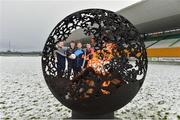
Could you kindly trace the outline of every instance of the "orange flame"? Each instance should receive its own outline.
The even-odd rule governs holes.
[[[92,69],[94,70],[96,74],[101,75],[103,75],[104,76],[109,74],[108,70],[104,68],[104,65],[109,64],[111,60],[113,57],[113,53],[112,49],[116,47],[116,45],[112,43],[106,43],[104,48],[100,50],[94,51],[92,59],[89,60],[87,66],[88,67],[94,68]]]
[[[103,48],[101,50],[97,50],[92,53],[92,58],[88,60],[87,67],[88,69],[88,67],[93,69],[97,75],[99,75],[106,76],[111,74],[107,71],[109,70],[105,68],[104,65],[109,64],[113,57],[115,57],[112,55],[119,55],[116,48],[117,47],[116,44],[112,43],[105,43]],[[102,94],[106,95],[110,94],[110,91],[109,91],[103,88],[108,88],[111,83],[111,81],[109,80],[105,81],[103,81],[101,85],[102,87],[104,87],[99,90],[103,93]],[[86,80],[86,85],[87,83],[89,87],[94,87],[95,85],[94,81],[92,80]],[[95,91],[91,88],[87,90],[86,93],[88,95],[92,94]],[[116,81],[113,81],[112,84],[117,83]]]

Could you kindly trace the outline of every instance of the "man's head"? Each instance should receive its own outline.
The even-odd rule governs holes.
[[[91,44],[87,43],[86,46],[87,49],[90,49],[91,48]]]
[[[93,46],[95,42],[95,38],[93,37],[91,37],[90,42]]]
[[[82,48],[82,43],[80,42],[77,43],[77,48]]]
[[[75,41],[71,41],[70,44],[70,48],[74,49],[76,44]]]
[[[63,41],[59,41],[57,44],[58,48],[63,48],[64,46],[64,42]]]
[[[103,48],[106,47],[107,42],[103,40],[102,42],[102,46]]]

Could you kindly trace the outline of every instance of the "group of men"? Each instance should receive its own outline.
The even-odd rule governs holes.
[[[57,43],[57,51],[56,49],[55,54],[57,57],[57,71],[60,76],[64,75],[66,67],[66,62],[67,64],[67,71],[69,78],[72,74],[73,71],[74,76],[80,72],[87,64],[88,60],[91,59],[92,56],[94,51],[92,47],[91,48],[91,44],[87,43],[85,49],[82,48],[82,43],[80,42],[71,41],[68,48],[66,47],[64,47],[64,43],[65,42],[61,41]],[[67,59],[67,63],[66,61]]]

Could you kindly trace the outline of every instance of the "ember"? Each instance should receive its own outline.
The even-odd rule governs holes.
[[[108,87],[110,85],[110,81],[104,81],[102,84],[103,87]]]

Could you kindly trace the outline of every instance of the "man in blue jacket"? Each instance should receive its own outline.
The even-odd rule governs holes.
[[[80,72],[81,71],[83,66],[82,66],[84,61],[83,56],[85,52],[84,51],[82,48],[82,43],[78,42],[77,45],[77,50],[75,51],[76,59],[76,68],[77,72]]]

